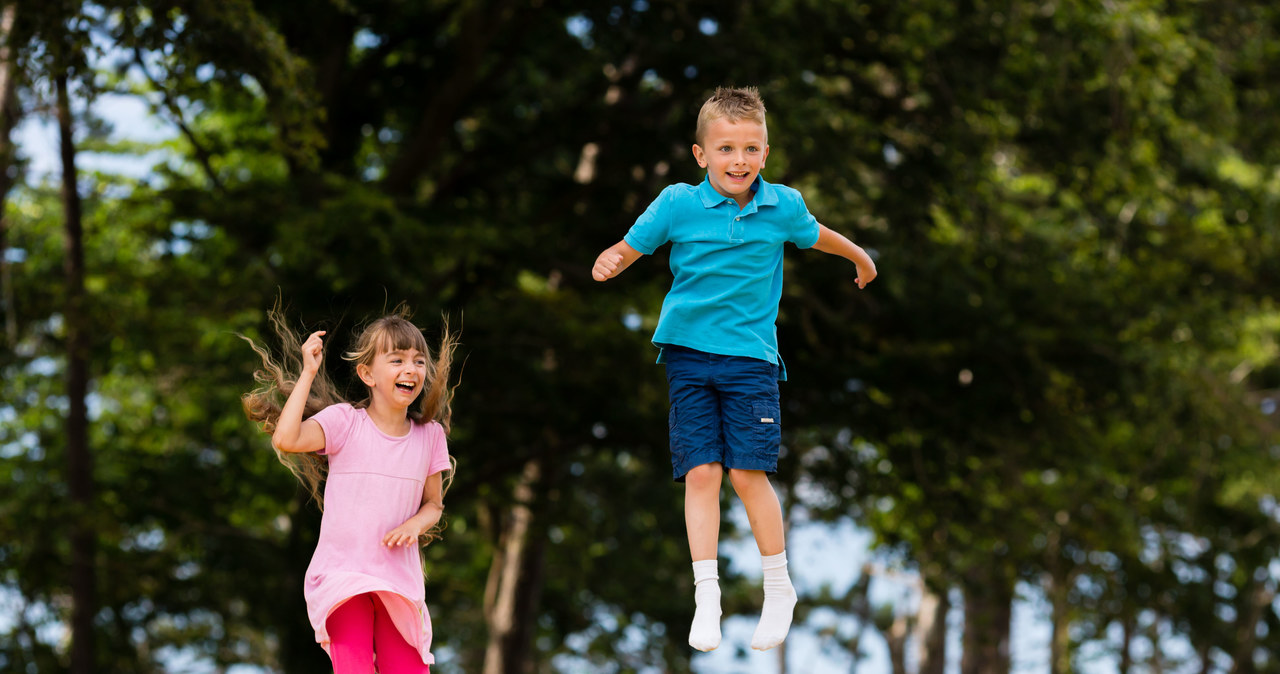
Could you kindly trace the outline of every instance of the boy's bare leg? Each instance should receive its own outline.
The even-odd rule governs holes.
[[[752,649],[767,650],[782,644],[788,634],[797,597],[788,575],[785,551],[785,535],[780,504],[766,473],[762,471],[730,469],[730,480],[746,509],[751,528],[762,556],[764,599],[761,617],[752,639]]]
[[[688,537],[692,560],[697,561],[713,559],[717,557],[720,522],[720,493],[723,473],[723,469],[720,463],[710,463],[694,467],[685,476],[686,493],[685,498],[685,516]]]
[[[771,556],[785,551],[785,537],[781,507],[775,491],[768,479],[767,475],[764,471],[731,469],[729,472],[732,485],[745,507],[753,535],[762,556]]]
[[[711,463],[694,467],[686,475],[685,518],[695,578],[695,613],[689,635],[689,644],[698,650],[707,651],[715,649],[721,641],[720,622],[721,613],[717,566],[718,537],[720,524],[720,491],[723,473],[721,463]]]

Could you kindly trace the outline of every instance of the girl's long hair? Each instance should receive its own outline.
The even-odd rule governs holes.
[[[443,327],[440,344],[433,357],[421,330],[411,323],[409,309],[403,303],[390,314],[370,322],[359,331],[353,348],[343,354],[343,359],[357,366],[370,366],[378,354],[394,350],[417,349],[427,360],[426,386],[408,416],[416,423],[439,422],[447,436],[450,429],[453,389],[449,383],[452,360],[457,343],[446,322]],[[296,385],[298,372],[302,370],[301,341],[289,326],[278,302],[268,313],[268,319],[282,349],[278,354],[242,335],[261,359],[261,367],[253,373],[257,387],[242,396],[242,405],[246,416],[268,434],[273,433],[284,403]],[[277,457],[300,481],[323,511],[323,486],[328,466],[327,458],[314,452],[292,453],[275,450]],[[351,401],[342,396],[322,366],[313,380],[303,414],[304,421],[330,405],[347,402],[358,408],[368,407],[370,397],[367,393],[361,400]],[[438,538],[443,526],[439,524],[419,538],[424,545]],[[450,456],[450,469],[444,477],[443,491],[451,484],[456,464]]]

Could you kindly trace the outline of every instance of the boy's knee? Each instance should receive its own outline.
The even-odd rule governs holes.
[[[723,474],[723,469],[720,463],[709,463],[696,466],[689,470],[685,477],[685,481],[687,488],[698,490],[703,489],[719,489]]]
[[[763,485],[768,485],[768,478],[766,472],[759,470],[729,469],[728,473],[732,484],[736,490],[741,490],[754,488]]]

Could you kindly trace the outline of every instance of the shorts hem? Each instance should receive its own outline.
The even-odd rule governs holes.
[[[750,460],[739,462],[723,462],[722,464],[726,471],[733,470],[750,470],[761,471],[771,475],[777,473],[777,460],[770,462],[763,460]],[[734,465],[729,465],[729,463],[734,463]]]
[[[723,465],[723,457],[716,452],[706,451],[699,454],[691,456],[687,455],[683,457],[684,459],[678,466],[673,462],[673,481],[681,483],[685,482],[685,477],[692,469],[702,465],[713,463],[719,463]]]

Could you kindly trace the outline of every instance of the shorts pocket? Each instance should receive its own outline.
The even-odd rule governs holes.
[[[781,441],[781,429],[780,406],[777,401],[767,400],[758,400],[751,403],[752,417],[752,436],[756,445],[760,450],[776,453]]]

